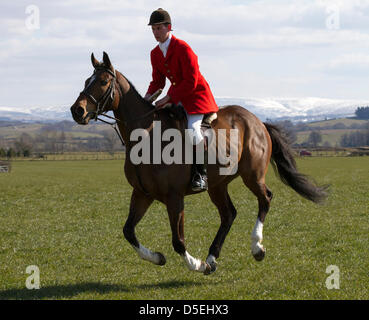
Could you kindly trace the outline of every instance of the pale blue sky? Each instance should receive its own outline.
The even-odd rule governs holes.
[[[85,79],[91,74],[90,55],[93,51],[98,59],[102,59],[102,52],[106,51],[117,69],[129,78],[140,92],[144,95],[151,77],[150,50],[157,45],[147,24],[151,12],[159,7],[167,9],[172,17],[174,34],[190,44],[198,56],[201,71],[209,83],[215,96],[258,98],[275,97],[314,97],[348,99],[369,99],[369,0],[334,1],[312,0],[289,1],[285,0],[264,1],[218,0],[159,1],[139,0],[134,1],[110,0],[49,1],[43,0],[28,1],[20,0],[0,3],[0,31],[2,35],[0,42],[0,106],[20,107],[31,106],[67,106],[72,104],[81,90]],[[28,24],[31,14],[25,10],[32,3],[39,9],[40,29],[30,30]]]

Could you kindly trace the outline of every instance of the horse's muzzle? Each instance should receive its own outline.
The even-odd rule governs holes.
[[[70,108],[73,119],[79,124],[83,125],[87,125],[91,117],[90,114],[87,114],[86,117],[84,117],[85,111],[81,106],[73,106]]]

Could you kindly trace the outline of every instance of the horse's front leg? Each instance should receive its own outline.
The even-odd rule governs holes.
[[[164,265],[166,262],[164,255],[158,252],[153,252],[149,249],[145,248],[137,239],[135,233],[135,227],[142,218],[153,201],[153,199],[147,196],[140,191],[135,188],[132,193],[130,205],[129,215],[124,227],[123,230],[124,235],[127,240],[133,247],[142,259],[146,260],[158,265]]]
[[[202,272],[202,273],[206,274],[210,273],[210,266],[205,262],[199,259],[195,258],[190,255],[186,249],[184,241],[184,196],[169,196],[166,203],[172,232],[172,241],[173,247],[176,252],[181,255],[185,262],[188,268],[192,271]]]

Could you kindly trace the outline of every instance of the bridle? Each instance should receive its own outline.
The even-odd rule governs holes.
[[[92,94],[88,92],[89,87],[93,84],[94,81],[91,81],[84,89],[80,94],[81,94],[87,97],[96,107],[96,111],[94,113],[93,111],[96,122],[98,120],[98,116],[103,114],[108,110],[105,110],[106,106],[111,98],[111,102],[114,101],[115,93],[115,91],[116,73],[107,68],[101,67],[96,67],[94,73],[95,76],[96,72],[96,71],[101,70],[108,73],[113,77],[110,82],[110,84],[108,88],[104,94],[97,100]],[[114,119],[117,120],[119,119]]]
[[[90,81],[90,82],[79,95],[83,95],[91,101],[96,107],[96,111],[90,112],[88,113],[92,113],[96,122],[98,120],[104,123],[111,125],[118,135],[123,145],[125,144],[119,131],[117,128],[117,123],[122,122],[121,120],[106,114],[106,107],[109,101],[113,102],[115,97],[116,72],[114,72],[105,67],[99,66],[95,68],[93,76],[99,70],[109,73],[112,77],[109,87],[103,95],[97,100],[89,91],[90,86],[94,83],[94,80]],[[123,121],[124,124],[127,125],[131,122],[136,122],[145,118],[161,110],[163,110],[166,108],[161,108],[157,109],[154,107],[153,109],[141,116],[132,120],[131,118],[129,122]],[[98,116],[103,116],[116,121],[114,123],[103,120]]]
[[[117,122],[120,122],[120,120],[114,117],[108,116],[110,115],[104,114],[107,112],[106,107],[110,99],[113,103],[115,95],[116,72],[104,67],[96,67],[93,75],[95,75],[97,70],[101,70],[108,73],[112,76],[109,87],[103,95],[97,100],[93,95],[88,92],[89,87],[93,84],[94,81],[91,81],[84,89],[80,94],[86,96],[96,107],[96,111],[93,112],[95,121],[99,120],[100,121],[105,123],[111,125],[117,134],[123,146],[125,146],[125,143],[117,127]],[[100,115],[111,119],[116,121],[114,123],[106,121],[98,117],[101,116]]]
[[[97,70],[101,70],[110,74],[113,78],[110,83],[109,87],[98,101],[93,95],[88,92],[89,87],[93,84],[94,81],[91,81],[84,89],[80,94],[86,96],[96,107],[96,111],[89,113],[93,113],[95,121],[99,120],[105,123],[105,121],[97,117],[101,115],[108,118],[115,120],[117,122],[121,122],[121,120],[104,114],[107,112],[106,107],[110,98],[113,103],[115,95],[115,91],[116,73],[114,69],[114,72],[107,68],[99,66],[101,67],[96,67],[93,76]],[[135,122],[143,119],[154,113],[162,109],[156,109],[155,106],[152,110],[144,114],[144,115],[128,121],[123,121],[126,125],[130,122]],[[112,123],[106,122],[110,125]]]

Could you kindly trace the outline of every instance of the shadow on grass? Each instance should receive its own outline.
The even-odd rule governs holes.
[[[28,300],[33,299],[56,298],[54,299],[72,297],[85,292],[96,293],[103,294],[113,292],[129,292],[129,288],[123,285],[118,285],[97,283],[91,282],[93,283],[85,283],[65,285],[59,285],[42,287],[39,289],[29,290],[25,288],[23,289],[12,289],[0,291],[0,299],[15,299]]]
[[[173,280],[175,281],[168,281],[159,283],[143,284],[134,286],[136,287],[136,288],[141,290],[150,289],[155,289],[159,288],[162,289],[181,288],[196,286],[202,285],[205,283],[201,281],[196,282],[194,281],[177,281]]]
[[[96,283],[96,282],[65,285],[46,286],[36,290],[20,289],[11,289],[0,291],[0,300],[17,299],[23,300],[44,299],[59,299],[73,297],[79,294],[88,292],[90,293],[105,294],[115,292],[125,292],[136,293],[137,291],[151,289],[167,289],[174,288],[189,287],[203,284],[202,282],[186,281],[165,281],[167,282],[144,284],[130,286],[111,284]]]

